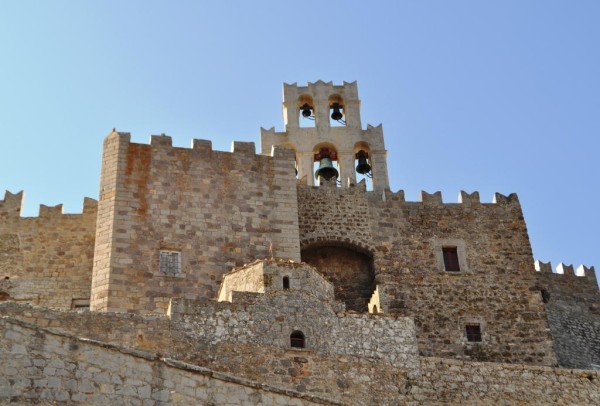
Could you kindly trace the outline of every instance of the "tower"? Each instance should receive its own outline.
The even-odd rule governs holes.
[[[384,145],[382,125],[374,126],[368,125],[366,130],[362,129],[360,115],[360,103],[356,81],[350,83],[344,82],[340,87],[328,82],[318,81],[305,86],[299,86],[295,83],[283,85],[283,114],[285,126],[285,132],[275,132],[274,128],[267,130],[261,128],[261,146],[263,154],[269,154],[273,145],[281,145],[295,150],[296,164],[299,179],[306,177],[307,185],[313,185],[317,183],[313,175],[315,163],[321,161],[321,167],[336,168],[329,171],[326,177],[336,177],[342,189],[355,182],[357,177],[357,163],[360,162],[359,172],[372,176],[374,191],[389,189],[386,156],[387,152]]]

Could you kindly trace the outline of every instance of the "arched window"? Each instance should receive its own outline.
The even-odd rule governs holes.
[[[376,305],[374,305],[373,308],[373,313],[376,314],[378,313],[378,309]]]
[[[305,348],[305,338],[304,334],[300,331],[296,330],[290,335],[290,344],[292,348]]]
[[[286,290],[290,288],[290,281],[288,276],[284,276],[283,279],[283,289],[287,289]]]

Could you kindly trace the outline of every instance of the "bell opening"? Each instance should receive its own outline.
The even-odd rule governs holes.
[[[370,163],[369,154],[365,150],[361,150],[355,154],[355,159],[356,181],[360,182],[364,180],[366,186],[366,190],[371,191],[373,190],[373,186],[372,177],[373,179],[372,171],[372,167]]]
[[[339,172],[337,162],[337,154],[334,150],[330,150],[328,147],[324,147],[318,150],[320,151],[314,155],[314,165],[316,169],[314,173],[315,178],[318,184],[320,184],[320,178],[330,182],[334,178],[336,181],[339,176]]]
[[[333,127],[345,126],[346,124],[345,119],[345,115],[344,106],[341,101],[330,102],[330,126]]]

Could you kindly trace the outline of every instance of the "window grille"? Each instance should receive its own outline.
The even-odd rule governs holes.
[[[442,248],[445,270],[448,272],[460,272],[459,258],[458,257],[457,247],[444,247]]]
[[[471,325],[466,325],[466,331],[467,341],[470,342],[481,342],[482,340],[481,329],[479,324],[469,324]]]
[[[177,275],[181,273],[181,252],[175,251],[166,251],[160,250],[159,267],[159,271],[164,274],[169,275]]]

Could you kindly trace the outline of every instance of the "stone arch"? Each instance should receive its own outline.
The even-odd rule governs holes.
[[[336,235],[323,237],[319,236],[306,238],[300,241],[300,248],[303,250],[317,246],[334,246],[343,247],[360,252],[370,257],[374,257],[375,247],[366,242],[349,237]]]
[[[347,310],[368,313],[368,304],[375,288],[374,266],[371,251],[360,245],[338,240],[323,240],[301,245],[301,260],[313,266],[333,284],[335,299],[344,302]]]

